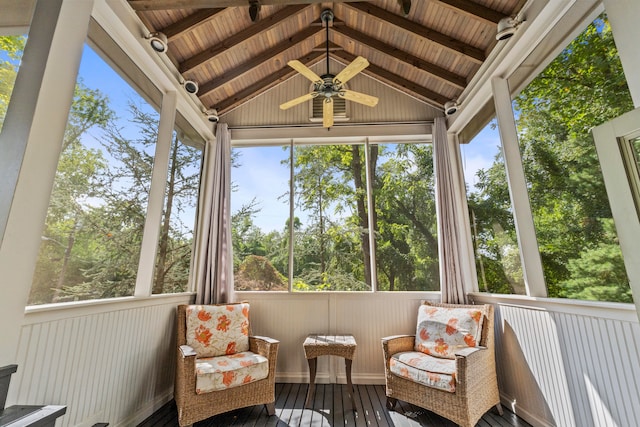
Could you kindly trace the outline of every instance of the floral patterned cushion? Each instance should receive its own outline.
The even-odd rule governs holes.
[[[263,356],[248,351],[238,353],[231,355],[197,359],[196,362],[196,393],[199,394],[231,388],[266,378],[269,372],[268,359]]]
[[[456,360],[447,359],[431,356],[421,352],[402,352],[393,355],[390,360],[390,371],[396,375],[430,387],[450,392],[455,392],[456,382]]]
[[[424,303],[419,309],[414,350],[430,355],[451,359],[455,358],[454,353],[461,348],[476,347],[481,337],[483,313],[481,309],[436,307]]]
[[[216,305],[191,305],[186,308],[186,343],[195,350],[198,358],[230,355],[249,350],[249,303],[239,303],[238,304]]]

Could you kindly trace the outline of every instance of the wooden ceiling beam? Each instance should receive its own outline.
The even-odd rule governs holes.
[[[424,26],[369,3],[361,2],[363,3],[347,3],[348,7],[372,16],[393,25],[422,37],[460,54],[477,63],[482,63],[486,58],[485,53],[480,49]]]
[[[402,62],[415,67],[445,82],[445,83],[458,89],[462,89],[466,86],[467,82],[465,78],[452,72],[392,46],[344,25],[333,27],[333,31],[353,40],[358,43],[362,44],[387,55],[397,59]]]
[[[220,115],[230,111],[235,108],[252,99],[271,88],[295,76],[298,72],[285,65],[282,69],[268,77],[257,82],[230,97],[210,106],[210,108],[216,108]],[[297,59],[309,67],[310,67],[324,58],[324,52],[314,51],[303,57]]]
[[[507,17],[507,15],[469,0],[437,0],[444,5],[457,10],[473,18],[478,18],[490,23],[496,24],[503,18]]]
[[[295,46],[318,33],[322,33],[323,29],[316,26],[311,26],[295,34],[291,37],[275,46],[274,47],[254,56],[248,61],[222,75],[218,76],[214,79],[200,86],[200,96],[204,96],[221,86],[224,85],[237,78],[275,57],[285,51]]]
[[[371,64],[361,72],[361,73],[379,80],[390,86],[395,88],[413,97],[424,101],[438,108],[443,108],[444,103],[450,100],[438,93],[425,88],[416,83],[401,77],[396,74],[374,64]],[[357,57],[344,51],[337,51],[330,54],[348,64]]]
[[[207,49],[187,59],[178,65],[180,73],[184,73],[190,71],[235,46],[252,37],[277,25],[282,24],[282,21],[299,13],[307,7],[307,5],[290,5],[269,16],[262,18],[257,22],[227,38],[218,44]]]
[[[171,41],[190,31],[196,27],[205,23],[213,18],[219,13],[225,10],[224,8],[213,8],[211,9],[206,9],[200,10],[160,30],[158,30],[166,35],[169,41]]]
[[[198,9],[215,8],[238,7],[247,7],[248,9],[249,4],[248,0],[128,0],[129,5],[136,11],[166,10],[177,9]],[[323,3],[323,0],[260,0],[260,5],[283,5],[302,4],[306,5]],[[334,0],[333,3],[341,3],[355,1],[363,1],[361,0]]]

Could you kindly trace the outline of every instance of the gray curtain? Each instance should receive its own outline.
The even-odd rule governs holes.
[[[197,221],[194,263],[192,270],[192,279],[195,284],[196,298],[196,304],[215,304],[233,301],[233,265],[230,215],[230,181],[231,159],[230,134],[226,123],[217,124],[216,140],[207,144],[205,151],[200,192],[200,208]]]
[[[452,168],[453,160],[450,150],[447,135],[446,120],[443,116],[435,119],[433,135],[434,153],[434,162],[436,185],[436,205],[438,217],[438,233],[441,297],[443,303],[466,304],[467,300],[465,288],[464,247],[466,243],[464,230],[460,229],[458,217],[460,207],[456,198],[456,176]]]

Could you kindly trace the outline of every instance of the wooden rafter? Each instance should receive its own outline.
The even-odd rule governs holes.
[[[201,65],[231,48],[262,32],[282,23],[282,21],[299,13],[308,6],[304,5],[292,5],[286,7],[275,13],[262,19],[243,30],[238,32],[224,40],[220,43],[205,50],[183,61],[179,66],[179,71],[183,73],[187,72]]]
[[[164,28],[159,30],[165,34],[170,42],[171,41],[196,27],[205,23],[215,17],[219,13],[225,10],[224,8],[214,8],[210,9],[205,9],[197,11],[181,20],[174,23]]]
[[[480,49],[429,28],[369,3],[348,3],[348,7],[367,14],[429,40],[442,46],[465,56],[471,60],[481,64],[486,58],[485,53]]]
[[[389,45],[383,42],[344,25],[333,27],[334,32],[339,33],[351,39],[356,42],[367,46],[371,48],[417,68],[432,75],[433,76],[458,89],[463,89],[467,83],[465,78],[430,62],[426,61],[411,54]]]
[[[217,109],[219,114],[223,114],[231,110],[279,84],[296,75],[296,71],[286,65],[285,67],[270,76],[255,83],[230,97],[219,102],[215,105],[209,107]],[[319,51],[314,51],[303,57],[298,59],[309,67],[320,61],[324,57],[324,53]]]
[[[248,0],[128,0],[129,5],[135,10],[142,11],[179,9],[198,9],[215,8],[238,7],[247,7],[248,9],[249,4]],[[302,4],[307,5],[319,3],[323,3],[323,0],[260,0],[260,4],[265,5],[283,5]],[[361,0],[334,0],[334,3],[338,3],[356,1],[363,1]]]
[[[248,61],[209,82],[200,86],[200,96],[205,96],[210,92],[223,85],[237,78],[250,71],[261,64],[304,41],[318,33],[324,31],[316,26],[311,26],[295,34],[291,37],[275,46],[274,47],[254,56]]]
[[[448,98],[438,93],[425,88],[416,83],[401,77],[396,74],[374,64],[371,64],[361,72],[363,74],[368,75],[385,83],[413,97],[424,101],[438,108],[442,108],[445,102],[449,101]],[[344,51],[337,51],[330,54],[348,64],[357,57]]]
[[[482,19],[488,22],[496,24],[503,18],[507,17],[507,15],[469,0],[439,0],[439,2],[446,6],[453,8],[471,17]]]

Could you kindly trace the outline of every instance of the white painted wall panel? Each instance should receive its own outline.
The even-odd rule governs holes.
[[[498,378],[503,403],[534,425],[572,427],[624,427],[640,425],[640,326],[633,304],[596,303],[474,294],[476,302],[493,303],[496,307],[496,343]]]
[[[390,335],[415,333],[415,325],[418,305],[422,299],[439,300],[439,293],[370,293],[366,292],[342,293],[278,293],[238,292],[237,299],[251,302],[251,319],[253,332],[258,335],[265,335],[281,341],[278,359],[277,380],[284,382],[308,382],[308,366],[302,346],[305,337],[310,333],[353,334],[358,345],[352,368],[353,383],[384,384],[384,376],[381,338]],[[318,362],[317,383],[335,382],[346,383],[343,359],[332,357],[321,357]]]
[[[156,297],[137,301],[132,299],[119,303],[95,304],[89,307],[82,305],[61,310],[34,309],[26,314],[17,355],[18,370],[12,377],[7,404],[58,404],[67,406],[67,413],[57,421],[56,426],[90,426],[100,421],[116,426],[128,426],[135,425],[172,397],[175,350],[175,306],[190,301],[190,295]]]

